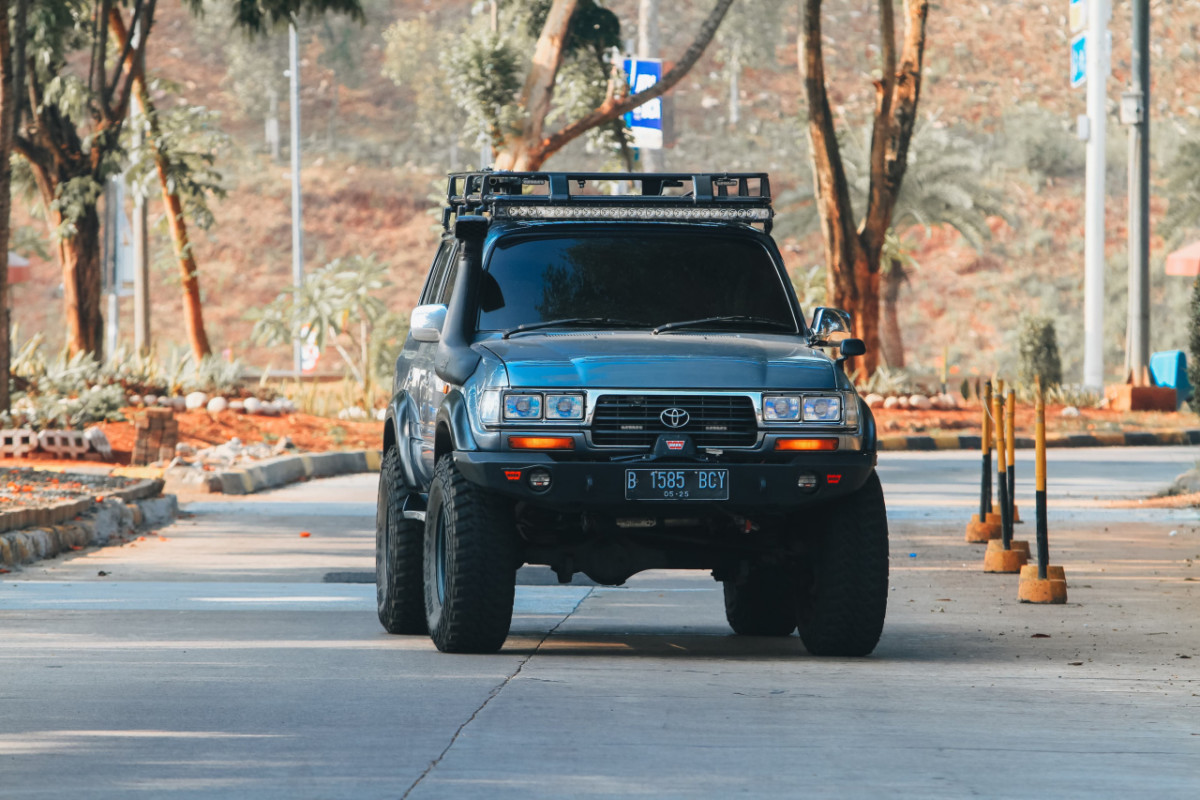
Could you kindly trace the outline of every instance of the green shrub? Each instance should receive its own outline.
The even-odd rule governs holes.
[[[1018,346],[1019,363],[1018,376],[1021,383],[1032,386],[1036,378],[1040,378],[1043,386],[1048,388],[1062,384],[1062,368],[1057,342],[1057,338],[1053,320],[1047,317],[1029,315],[1021,318]]]

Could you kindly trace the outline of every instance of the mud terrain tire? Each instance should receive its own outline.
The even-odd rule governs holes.
[[[811,654],[822,656],[865,656],[872,652],[880,638],[886,613],[889,561],[887,520],[883,492],[877,474],[872,472],[865,484],[856,492],[825,508],[816,527],[820,532],[811,564],[811,582],[800,596],[797,611],[800,637]]]
[[[452,456],[446,455],[438,461],[430,491],[425,531],[424,558],[425,614],[430,635],[439,651],[458,653],[491,653],[499,650],[507,637],[512,618],[517,562],[516,536],[512,506],[503,499],[468,482],[455,467]]]

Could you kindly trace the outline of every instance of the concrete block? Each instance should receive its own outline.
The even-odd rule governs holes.
[[[31,549],[33,556],[33,560],[41,560],[55,555],[48,530],[44,529],[35,529],[27,532],[31,542]]]
[[[119,534],[122,529],[122,520],[125,510],[124,503],[115,498],[107,498],[102,502],[96,504],[89,521],[93,528],[92,541],[101,544],[107,543],[113,536]]]
[[[966,529],[965,540],[969,543],[986,543],[993,539],[998,539],[1002,534],[999,520],[991,520],[992,514],[988,514],[984,522],[980,523],[978,514],[974,514]]]
[[[143,516],[144,526],[149,527],[158,527],[169,524],[175,520],[178,515],[178,503],[175,495],[165,495],[161,497],[147,499],[138,501]]]
[[[1021,568],[1018,592],[1018,600],[1023,603],[1048,604],[1065,604],[1067,600],[1067,588],[1064,569],[1060,566],[1048,566],[1046,579],[1039,579],[1037,564],[1029,564]]]
[[[31,545],[31,541],[25,532],[16,532],[8,535],[8,539],[11,545],[14,563],[19,564],[31,563],[33,560],[33,551]]]
[[[94,529],[89,526],[81,524],[69,526],[66,529],[70,545],[76,547],[85,547],[92,543]]]
[[[66,430],[44,430],[38,433],[38,439],[42,449],[61,458],[69,458],[77,459],[89,452],[92,446],[82,431]]]
[[[985,556],[983,570],[988,573],[1019,573],[1021,569],[1028,562],[1028,555],[1016,549],[1004,550],[998,539],[989,543]]]
[[[1111,409],[1118,411],[1131,411],[1148,410],[1174,412],[1178,406],[1176,390],[1169,387],[1137,386],[1122,384],[1105,387],[1105,396],[1109,401]]]
[[[11,458],[20,458],[35,452],[39,445],[36,432],[29,429],[8,429],[0,431],[0,456]]]

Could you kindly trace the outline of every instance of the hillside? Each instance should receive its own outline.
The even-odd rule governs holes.
[[[911,231],[907,239],[918,267],[901,300],[910,363],[919,371],[933,371],[947,345],[957,373],[986,373],[1010,366],[1014,324],[1020,313],[1037,309],[1057,316],[1064,361],[1077,375],[1081,334],[1083,144],[1073,139],[1073,117],[1084,110],[1083,91],[1068,89],[1065,4],[1010,0],[1003,2],[934,5],[928,21],[927,70],[920,111],[925,124],[951,128],[979,143],[993,159],[988,179],[1007,200],[1010,224],[996,217],[984,252],[976,253],[952,230]],[[369,25],[356,44],[355,79],[340,86],[329,68],[321,38],[311,38],[304,48],[302,110],[306,147],[303,167],[306,264],[314,268],[339,255],[372,254],[389,263],[395,287],[389,303],[403,311],[415,302],[433,241],[430,193],[449,165],[443,154],[418,152],[406,144],[413,97],[380,74],[384,51],[381,33],[389,21],[428,11],[445,25],[476,5],[395,0],[369,6]],[[290,280],[290,206],[288,165],[272,161],[262,144],[263,108],[238,96],[213,14],[198,22],[176,4],[161,8],[151,43],[150,69],[179,85],[178,100],[217,109],[231,145],[220,155],[229,197],[214,204],[217,226],[194,236],[213,347],[261,366],[286,363],[288,354],[251,348],[246,310],[269,302]],[[777,193],[810,183],[795,46],[797,12],[794,4],[763,3],[782,10],[771,26],[758,19],[747,35],[760,52],[743,58],[740,125],[726,123],[728,42],[717,41],[673,95],[678,142],[666,155],[670,169],[769,168]],[[1197,68],[1200,3],[1160,0],[1153,2],[1153,143],[1161,177],[1180,138],[1200,132],[1200,72]],[[857,0],[827,1],[825,31],[831,95],[849,137],[862,130],[874,99],[870,78],[877,53],[874,4]],[[1115,122],[1115,102],[1128,76],[1128,10],[1123,2],[1115,8],[1108,216],[1111,309],[1107,321],[1108,367],[1116,376],[1124,342],[1125,130]],[[160,352],[182,339],[178,276],[155,197],[153,325]],[[61,340],[57,266],[35,260],[34,278],[14,291],[15,316],[23,337],[42,330],[53,344]],[[1179,347],[1184,281],[1161,276],[1162,241],[1155,239],[1153,348]],[[665,56],[681,53],[709,2],[678,3],[677,18],[663,21]],[[799,271],[821,261],[820,238],[812,234],[787,242],[788,266]],[[550,160],[548,167],[603,167],[604,160],[579,145]],[[636,0],[605,3],[630,27],[636,18]],[[128,299],[122,302],[122,324],[128,332],[132,311]],[[286,96],[279,107],[286,141]],[[1166,206],[1156,197],[1155,214]]]

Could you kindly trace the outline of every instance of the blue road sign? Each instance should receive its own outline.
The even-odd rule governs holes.
[[[655,98],[625,114],[625,125],[631,132],[634,146],[649,149],[662,149],[663,142],[662,98]],[[628,78],[631,93],[636,94],[656,84],[662,78],[662,62],[658,59],[625,59],[624,69]]]
[[[1085,84],[1087,79],[1087,33],[1083,32],[1072,38],[1070,44],[1070,84],[1073,89]]]

